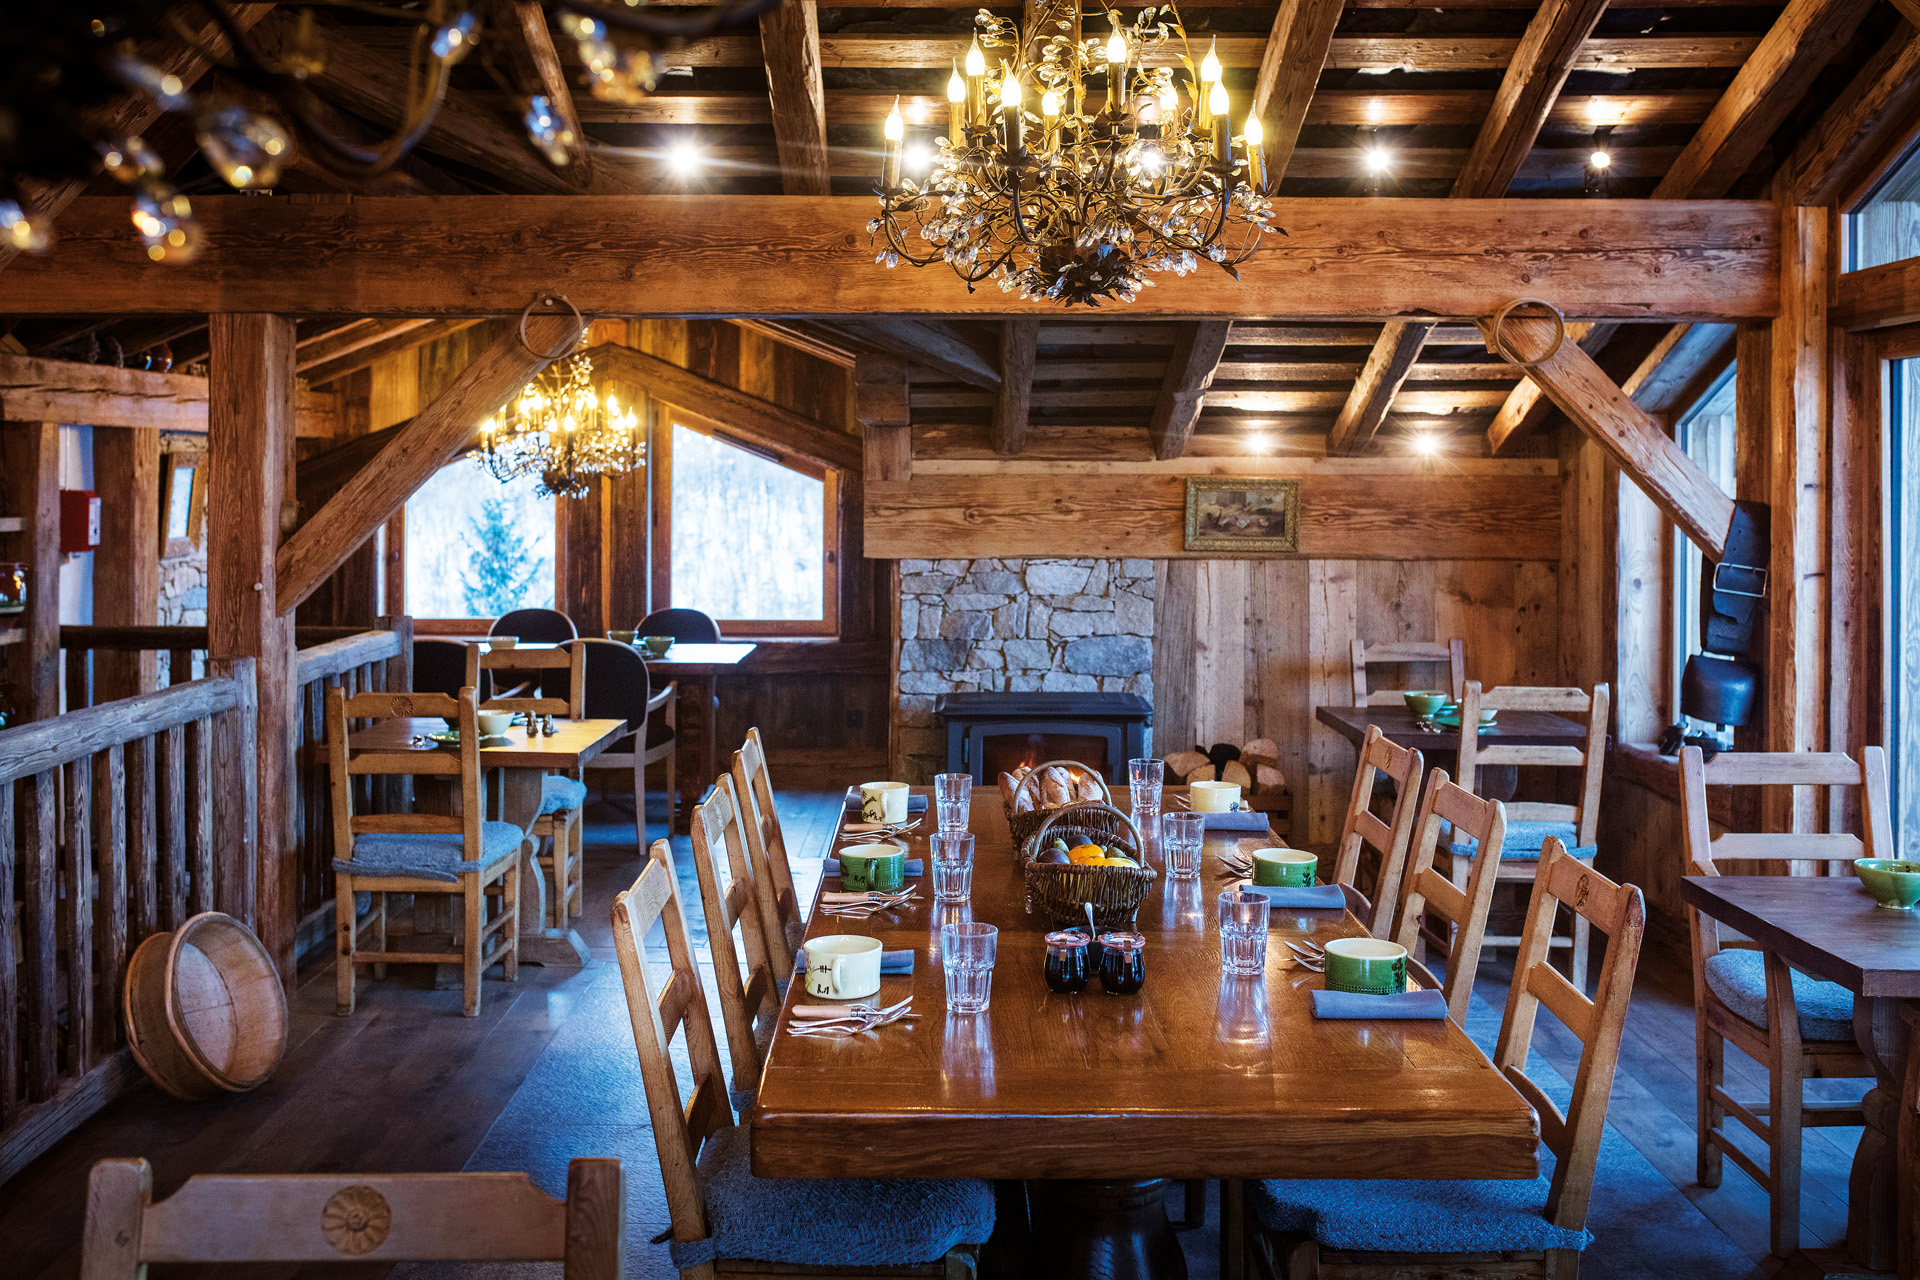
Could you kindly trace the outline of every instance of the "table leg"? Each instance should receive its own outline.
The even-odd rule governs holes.
[[[1920,1037],[1920,1003],[1911,1002],[1906,1010],[1908,1058],[1905,1080],[1899,1102],[1897,1168],[1896,1272],[1904,1280],[1912,1280],[1920,1271],[1920,1051],[1916,1051],[1916,1037]]]
[[[1914,1084],[1908,1061],[1912,1043],[1907,1001],[1888,998],[1855,997],[1855,1038],[1875,1071],[1877,1079],[1862,1101],[1866,1124],[1852,1166],[1849,1190],[1847,1253],[1852,1262],[1882,1272],[1898,1268],[1900,1280],[1914,1280],[1913,1259],[1899,1257],[1898,1239],[1911,1225],[1900,1213],[1901,1195],[1897,1187],[1903,1129],[1911,1135]]]
[[[1049,1181],[1028,1183],[1034,1223],[1022,1273],[1023,1280],[1186,1280],[1188,1272],[1181,1246],[1173,1231],[1164,1206],[1166,1178],[1129,1181]]]
[[[715,677],[703,676],[697,681],[701,704],[700,717],[701,741],[701,768],[696,787],[696,793],[702,792],[716,781],[719,769],[717,745],[717,702]]]
[[[547,885],[534,853],[538,842],[530,839],[524,852],[519,883],[519,963],[574,968],[583,967],[591,956],[576,930],[545,927]],[[502,769],[499,802],[502,819],[526,828],[538,814],[545,771],[535,769]]]

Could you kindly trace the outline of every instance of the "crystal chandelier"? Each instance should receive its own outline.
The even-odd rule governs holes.
[[[632,407],[623,407],[610,390],[602,400],[591,382],[591,358],[581,353],[555,362],[528,384],[510,410],[493,416],[481,424],[480,463],[500,482],[538,474],[542,491],[557,497],[587,497],[592,478],[624,473],[642,466],[646,457],[640,419]]]
[[[1176,7],[1146,8],[1129,27],[1110,9],[1107,39],[1078,39],[1078,8],[1073,2],[1070,21],[1057,15],[1023,36],[1014,22],[982,11],[963,72],[956,64],[948,87],[949,125],[924,179],[902,176],[906,129],[897,105],[887,119],[879,215],[867,229],[886,241],[876,260],[887,267],[947,262],[969,286],[993,277],[1006,292],[1067,305],[1097,305],[1104,297],[1130,301],[1162,270],[1185,276],[1205,258],[1234,275],[1272,226],[1258,118],[1249,114],[1240,138],[1234,137],[1229,96],[1213,49],[1195,66]],[[1175,44],[1184,79],[1170,66],[1148,66],[1150,51]],[[1101,81],[1099,99],[1089,93],[1089,80]]]

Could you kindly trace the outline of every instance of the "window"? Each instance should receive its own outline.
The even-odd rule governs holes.
[[[1847,221],[1847,269],[1858,270],[1920,255],[1920,148],[1901,161]]]
[[[1676,442],[1725,493],[1736,492],[1735,457],[1736,426],[1735,367],[1731,365],[1676,425]],[[1672,684],[1672,704],[1679,718],[1681,674],[1688,658],[1701,651],[1700,638],[1702,612],[1705,602],[1702,590],[1703,554],[1689,539],[1675,531],[1674,630]],[[1689,732],[1715,733],[1714,725],[1689,724]],[[1723,737],[1730,744],[1731,731]]]
[[[1920,480],[1913,469],[1920,466],[1920,357],[1888,361],[1883,439],[1886,482],[1883,538],[1886,551],[1883,575],[1885,598],[1883,613],[1888,742],[1895,832],[1908,833],[1920,830],[1920,749]]]
[[[405,608],[408,615],[437,622],[490,619],[517,607],[555,607],[555,499],[536,492],[539,477],[527,477],[502,485],[473,460],[467,458],[444,467],[408,499],[405,507],[403,540]]]
[[[668,545],[666,595],[674,607],[696,608],[714,617],[729,634],[832,634],[837,623],[837,482],[832,472],[811,469],[717,434],[674,423],[667,457],[669,518],[661,521]]]

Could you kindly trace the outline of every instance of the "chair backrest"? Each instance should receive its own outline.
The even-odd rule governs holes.
[[[1505,834],[1506,814],[1502,802],[1483,800],[1451,782],[1445,770],[1430,771],[1421,804],[1391,939],[1412,951],[1423,936],[1448,957],[1444,987],[1451,1019],[1463,1022],[1472,993]],[[1469,836],[1478,843],[1464,891],[1433,866],[1443,823],[1451,825],[1454,840]],[[1445,930],[1437,926],[1436,916],[1446,922]]]
[[[762,1066],[754,1031],[770,1029],[778,1015],[780,1002],[769,948],[785,949],[784,936],[770,940],[764,929],[756,870],[748,858],[738,802],[731,777],[722,774],[704,803],[694,806],[690,821],[691,844],[707,927],[707,935],[733,1067],[733,1088],[743,1094],[757,1090]]]
[[[650,846],[648,862],[632,886],[617,896],[612,909],[614,939],[668,1205],[673,1238],[683,1244],[704,1240],[711,1234],[696,1167],[699,1150],[707,1137],[734,1124],[709,1009],[687,931],[669,846],[663,839]],[[691,1104],[684,1104],[669,1047],[675,1032],[683,1030],[694,1086]],[[671,969],[659,983],[648,972],[646,938],[657,920],[661,925]]]
[[[531,643],[557,644],[577,638],[577,630],[568,615],[554,609],[542,608],[524,608],[510,611],[495,619],[489,629],[489,635],[512,636]]]
[[[1530,801],[1509,802],[1507,809],[1509,821],[1571,822],[1575,829],[1575,848],[1591,847],[1596,840],[1611,688],[1603,682],[1590,691],[1576,687],[1503,686],[1483,691],[1478,681],[1468,681],[1460,706],[1461,721],[1457,781],[1466,790],[1477,791],[1479,768],[1492,764],[1581,768],[1580,802],[1571,804]],[[1502,745],[1497,737],[1483,740],[1478,728],[1481,709],[1540,711],[1567,717],[1586,717],[1586,734],[1581,745]]]
[[[776,976],[783,982],[791,977],[792,959],[784,945],[788,925],[800,919],[796,890],[762,744],[756,727],[749,729],[743,747],[734,753],[732,764],[734,788],[758,889],[765,934],[769,941]]]
[[[493,680],[496,687],[504,683],[511,691],[524,684],[530,686],[529,693],[486,698],[483,709],[583,718],[585,646],[538,647],[491,650],[477,643],[467,647],[467,684],[480,689],[483,675],[496,672],[527,673],[565,672],[565,676],[520,681],[511,677]]]
[[[484,794],[479,764],[475,690],[466,686],[457,697],[423,693],[363,693],[348,697],[337,685],[327,690],[326,733],[334,819],[335,858],[352,860],[355,834],[384,832],[461,834],[467,861],[482,858],[481,825],[484,812]],[[458,816],[427,813],[357,813],[354,776],[458,776],[461,789],[461,812]],[[348,750],[350,723],[407,717],[457,717],[460,726],[458,746],[452,750]]]
[[[1885,753],[1879,746],[1864,747],[1858,759],[1839,753],[1721,753],[1708,763],[1698,747],[1686,746],[1680,753],[1682,847],[1686,855],[1686,875],[1721,875],[1723,861],[1744,864],[1786,862],[1794,873],[1811,874],[1816,862],[1850,862],[1861,857],[1895,857]],[[1770,833],[1726,832],[1716,838],[1711,832],[1707,786],[1796,786],[1859,787],[1863,836],[1850,833]],[[1687,909],[1697,968],[1719,951],[1718,925],[1691,907]]]
[[[640,635],[668,635],[679,641],[693,643],[719,643],[722,637],[716,621],[709,615],[699,610],[690,608],[668,608],[651,612],[643,618],[636,629]]]
[[[583,650],[583,693],[578,700],[582,715],[589,718],[616,718],[626,720],[630,729],[644,734],[651,685],[646,663],[632,646],[604,639],[580,638],[561,646],[569,652]],[[570,674],[556,677],[550,683],[558,684],[571,704],[574,700]]]
[[[1385,937],[1393,920],[1419,801],[1420,780],[1424,764],[1420,751],[1403,748],[1386,739],[1378,726],[1369,725],[1361,749],[1343,830],[1335,855],[1334,881],[1359,893],[1356,883],[1363,845],[1373,850],[1380,863],[1363,921],[1375,937]],[[1383,774],[1395,784],[1390,820],[1384,822],[1372,812],[1371,804],[1376,781]]]
[[[1543,1140],[1557,1158],[1544,1213],[1549,1222],[1570,1230],[1583,1230],[1645,924],[1645,903],[1639,887],[1616,884],[1569,854],[1557,837],[1544,840],[1494,1061],[1537,1112]],[[1563,1114],[1524,1073],[1539,1005],[1543,1004],[1584,1044],[1569,1106]],[[1572,911],[1607,938],[1605,958],[1594,998],[1588,999],[1550,964],[1552,934],[1559,909]]]
[[[567,1199],[559,1202],[538,1189],[524,1173],[201,1175],[190,1178],[167,1199],[153,1203],[151,1168],[144,1159],[106,1159],[95,1163],[89,1179],[82,1259],[82,1280],[135,1280],[150,1263],[318,1262],[375,1263],[420,1260],[564,1261],[567,1280],[618,1280],[622,1275],[623,1199],[619,1159],[578,1157],[569,1163]]]
[[[454,641],[428,638],[414,641],[412,683],[415,692],[436,693],[451,697],[456,696],[461,688],[470,683],[466,678],[469,645]]]
[[[1367,667],[1371,665],[1427,663],[1445,664],[1448,670],[1448,694],[1456,700],[1462,696],[1465,674],[1464,642],[1457,638],[1443,642],[1391,642],[1369,646],[1359,639],[1352,641],[1353,706],[1402,705],[1402,690],[1369,690]]]

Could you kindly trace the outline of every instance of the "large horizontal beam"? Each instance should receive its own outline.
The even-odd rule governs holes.
[[[205,378],[0,353],[0,419],[25,422],[52,421],[80,425],[148,428],[205,435],[208,421],[208,382]],[[333,394],[302,389],[296,395],[296,434],[302,437],[328,437],[338,433],[338,411]]]
[[[196,201],[207,247],[191,265],[152,264],[127,226],[121,198],[82,199],[67,211],[52,255],[19,261],[0,275],[0,313],[93,315],[254,311],[312,315],[513,315],[545,289],[564,293],[584,311],[610,315],[699,315],[1062,314],[1056,304],[1018,301],[997,288],[969,291],[948,268],[879,267],[864,228],[874,204],[864,197],[638,196],[356,198],[347,204],[299,204],[273,197],[227,196]],[[1186,279],[1164,274],[1125,314],[1231,318],[1470,318],[1492,314],[1517,297],[1544,297],[1572,318],[1706,320],[1768,318],[1778,311],[1777,215],[1770,203],[1730,201],[1289,199],[1273,201],[1275,222],[1289,232],[1231,276],[1205,266]]]
[[[1838,277],[1836,301],[1831,312],[1833,322],[1851,330],[1873,329],[1920,322],[1920,259],[1909,258],[1882,265],[1844,273]]]

